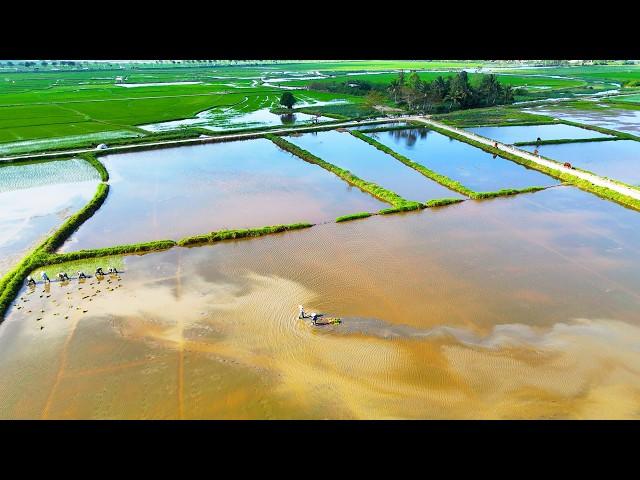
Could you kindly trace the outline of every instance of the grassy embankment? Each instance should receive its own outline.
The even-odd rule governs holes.
[[[366,212],[358,212],[360,213],[356,213],[348,215],[341,216],[336,218],[336,223],[338,223],[355,220],[358,219],[366,218],[371,216],[375,214],[367,212]]]
[[[368,193],[381,200],[392,205],[394,211],[405,211],[414,210],[424,207],[421,203],[406,200],[396,193],[386,189],[372,182],[365,181],[354,175],[350,172],[325,161],[281,137],[272,134],[268,134],[264,136],[283,149],[310,163],[315,164],[325,169],[338,176],[350,184],[357,187],[364,192]],[[390,209],[384,209],[385,212]]]
[[[517,147],[519,146],[544,145],[564,144],[571,143],[587,143],[591,142],[612,141],[621,140],[616,136],[614,137],[599,137],[595,138],[575,139],[560,139],[536,141],[532,141],[514,142],[513,145]]]
[[[550,124],[559,123],[550,116],[533,114],[520,111],[512,107],[491,107],[489,108],[484,108],[461,110],[446,114],[434,115],[434,119],[443,123],[460,128],[486,126],[520,126]]]
[[[429,128],[451,138],[464,142],[488,152],[519,164],[531,169],[536,170],[588,192],[592,193],[602,198],[613,201],[627,207],[640,211],[640,201],[617,192],[606,187],[597,186],[590,182],[579,178],[567,173],[555,170],[519,156],[500,150],[488,145],[478,142],[456,133],[430,125]],[[561,165],[561,163],[549,158],[541,157],[546,160]],[[631,186],[616,182],[624,186],[630,187]]]
[[[223,230],[211,232],[207,234],[186,237],[177,242],[177,245],[184,247],[208,243],[214,243],[219,241],[246,238],[249,237],[256,237],[298,229],[313,227],[313,223],[305,223],[286,224],[256,228],[229,230]]]
[[[435,172],[427,168],[423,165],[413,161],[398,153],[374,139],[357,131],[349,131],[352,135],[366,142],[380,150],[392,156],[409,167],[414,169],[425,176],[452,190],[456,191],[472,199],[484,199],[497,197],[538,191],[547,188],[534,186],[521,189],[505,189],[489,192],[476,192],[463,185],[459,182],[441,174]]]
[[[36,269],[52,262],[55,255],[55,251],[68,237],[74,231],[101,206],[107,196],[109,188],[108,184],[100,183],[95,195],[89,203],[78,212],[72,216],[53,234],[26,256],[11,270],[0,279],[0,317],[2,317],[22,286],[27,275]]]
[[[108,182],[109,178],[109,174],[106,168],[102,162],[98,159],[95,153],[84,153],[77,156],[85,160],[89,163],[97,170],[101,177],[102,182]]]

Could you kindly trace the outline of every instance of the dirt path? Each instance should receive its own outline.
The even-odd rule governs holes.
[[[581,171],[568,168],[554,162],[547,160],[515,147],[497,142],[499,149],[557,171],[575,176],[576,177],[590,182],[595,185],[605,187],[629,197],[640,200],[640,191],[611,181],[599,176]],[[411,117],[410,119],[441,128],[463,136],[480,143],[490,146],[494,145],[495,141],[458,128],[441,123],[425,117]]]
[[[325,126],[321,124],[308,125],[295,128],[286,128],[271,130],[256,131],[252,132],[210,136],[199,138],[193,138],[178,140],[171,140],[148,143],[141,143],[110,147],[107,152],[117,152],[120,150],[128,150],[137,147],[143,148],[149,146],[170,145],[182,145],[197,144],[215,142],[221,140],[238,140],[249,137],[266,133],[278,134],[281,133],[292,133],[308,131],[312,131]],[[96,148],[85,148],[72,150],[13,156],[0,158],[0,162],[3,161],[37,159],[69,155],[73,155],[90,152],[95,152]],[[406,118],[396,119],[382,117],[377,119],[367,120],[363,120],[359,122],[353,121],[347,121],[337,124],[330,125],[336,128],[379,123],[397,120],[406,120]]]

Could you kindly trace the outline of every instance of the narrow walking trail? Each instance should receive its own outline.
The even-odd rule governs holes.
[[[611,181],[602,177],[582,171],[572,169],[551,161],[544,159],[524,150],[511,146],[497,142],[499,149],[522,158],[554,170],[571,175],[590,182],[595,185],[607,188],[629,197],[640,200],[640,191]],[[409,119],[440,128],[489,146],[494,146],[495,140],[489,139],[467,131],[441,123],[426,117],[420,117],[416,116]]]
[[[291,128],[285,128],[269,130],[268,129],[244,133],[233,133],[222,135],[216,135],[194,138],[131,144],[110,147],[100,152],[116,152],[120,150],[130,150],[136,148],[145,148],[150,146],[171,145],[182,145],[208,143],[224,140],[239,140],[245,138],[268,133],[275,134],[311,131],[330,126],[333,128],[341,128],[353,126],[372,124],[397,120],[402,121],[407,119],[405,118],[394,119],[386,117],[376,118],[376,119],[356,121],[347,121],[339,123],[327,125],[323,125],[322,123]],[[79,154],[82,153],[95,152],[96,148],[82,148],[69,150],[35,154],[30,154],[6,157],[0,157],[0,161],[7,161],[35,159]]]

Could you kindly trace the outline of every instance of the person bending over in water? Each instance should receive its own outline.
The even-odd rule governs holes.
[[[98,267],[97,269],[96,267],[95,275],[99,275],[103,276],[105,275],[103,271],[102,267]]]
[[[87,277],[85,273],[81,271],[79,271],[78,273],[77,271],[78,279],[86,279]]]
[[[299,319],[302,319],[306,318],[306,313],[305,315],[304,309],[302,305],[299,305]]]
[[[41,273],[41,277],[42,279],[45,283],[49,283],[50,281],[49,277],[47,276],[46,272],[42,271]]]
[[[66,272],[60,272],[62,273],[58,273],[57,276],[60,281],[68,281],[69,279],[69,278]]]
[[[312,321],[313,325],[317,325],[317,319],[319,316],[316,312],[312,312],[310,316],[312,319]]]
[[[30,286],[34,286],[36,285],[36,281],[30,276],[28,276],[27,279],[27,285]]]
[[[116,268],[114,267],[110,267],[108,271],[109,274],[118,274],[118,272]]]

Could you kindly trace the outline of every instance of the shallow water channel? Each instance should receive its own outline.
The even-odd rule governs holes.
[[[177,248],[162,253],[125,257],[122,275],[104,279],[23,290],[0,330],[0,418],[637,418],[640,395],[639,311],[640,307],[640,215],[569,186],[539,192],[390,216],[380,216],[345,224],[327,224],[301,231],[189,249]],[[343,318],[341,323],[314,327],[296,316],[300,302],[309,310]]]

